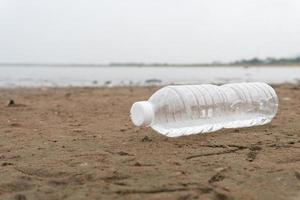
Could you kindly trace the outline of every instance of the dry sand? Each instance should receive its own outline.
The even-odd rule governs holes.
[[[39,199],[43,200],[52,199],[174,199],[182,200],[193,199],[266,199],[300,200],[300,87],[287,85],[275,87],[280,99],[280,109],[278,115],[271,124],[252,128],[223,130],[214,133],[190,136],[172,139],[159,135],[149,128],[136,128],[131,124],[128,113],[131,105],[134,101],[147,99],[157,88],[76,88],[54,89],[0,89],[0,199]],[[7,105],[8,99],[13,99],[16,104]]]

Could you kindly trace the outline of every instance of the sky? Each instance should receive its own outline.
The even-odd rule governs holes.
[[[154,0],[21,0],[0,0],[0,62],[21,63],[98,63],[121,62],[149,62],[191,63],[220,61],[227,62],[239,59],[257,57],[263,58],[268,57],[291,57],[300,55],[300,0],[294,0]]]

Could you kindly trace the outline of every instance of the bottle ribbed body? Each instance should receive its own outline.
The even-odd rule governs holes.
[[[264,83],[237,83],[235,84],[226,84],[221,86],[217,86],[208,84],[202,85],[189,85],[167,86],[159,90],[151,96],[148,101],[152,104],[154,111],[154,118],[151,124],[152,128],[160,133],[169,137],[175,137],[199,133],[205,133],[215,131],[224,128],[233,128],[246,127],[265,124],[271,121],[276,114],[278,105],[278,99],[276,94],[272,87]]]

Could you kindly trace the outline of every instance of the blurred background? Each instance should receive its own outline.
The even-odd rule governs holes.
[[[291,83],[300,85],[300,1],[294,0],[230,0],[226,1],[210,0],[158,0],[103,0],[99,1],[63,0],[40,1],[36,0],[0,0],[0,87],[81,86],[112,86],[174,84],[214,83],[219,84],[230,82],[253,81],[264,81],[274,84]]]

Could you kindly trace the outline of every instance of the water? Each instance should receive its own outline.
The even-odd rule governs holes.
[[[55,87],[78,86],[122,86],[133,85],[138,86],[149,85],[182,84],[193,84],[210,83],[221,84],[231,82],[256,81],[263,81],[271,84],[292,83],[300,83],[300,67],[271,67],[267,66],[251,67],[246,68],[234,66],[220,67],[188,67],[184,66],[180,67],[137,67],[131,66],[125,67],[113,67],[109,66],[97,67],[84,66],[80,67],[64,66],[2,66],[0,68],[0,87],[35,87],[46,86]]]
[[[191,85],[169,86],[160,89],[151,96],[148,101],[151,108],[144,109],[140,107],[136,109],[136,104],[132,105],[131,116],[135,124],[135,119],[140,119],[147,122],[141,124],[150,126],[158,132],[169,137],[175,137],[199,133],[204,133],[216,131],[223,128],[235,128],[255,126],[269,123],[276,114],[278,106],[278,99],[276,94],[272,87],[264,83],[255,82],[257,83],[246,83],[226,84],[221,86],[217,86],[208,84],[200,85]]]

